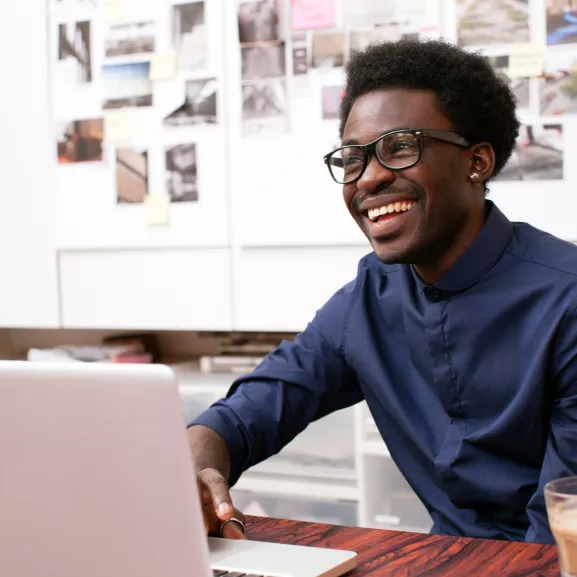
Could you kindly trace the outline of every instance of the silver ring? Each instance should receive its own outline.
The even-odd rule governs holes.
[[[222,535],[224,527],[229,523],[231,522],[235,522],[239,524],[241,526],[243,535],[245,532],[245,526],[243,522],[239,519],[235,517],[231,517],[231,518],[226,520],[221,523],[220,528],[220,534]]]

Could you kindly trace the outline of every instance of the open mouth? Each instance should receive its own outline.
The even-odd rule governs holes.
[[[399,201],[368,210],[366,214],[369,219],[373,222],[377,222],[380,220],[388,219],[410,211],[417,203],[417,201],[410,201]]]

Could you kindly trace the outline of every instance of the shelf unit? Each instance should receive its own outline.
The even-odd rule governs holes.
[[[295,519],[398,530],[428,532],[432,523],[426,510],[399,472],[379,434],[365,402],[356,406],[336,412],[312,424],[279,453],[245,472],[232,490],[234,503],[246,513],[283,517]],[[201,374],[195,364],[173,365],[178,381],[186,420],[190,421],[226,393],[235,376],[228,374]]]

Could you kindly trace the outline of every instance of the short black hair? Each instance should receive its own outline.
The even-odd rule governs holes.
[[[359,97],[376,90],[396,87],[429,90],[436,93],[440,109],[451,122],[455,130],[472,144],[486,142],[491,144],[495,152],[495,167],[493,177],[505,166],[514,148],[519,132],[520,124],[516,115],[516,98],[507,84],[495,71],[487,58],[478,53],[469,52],[443,40],[430,40],[424,41],[405,39],[395,42],[387,42],[369,45],[365,50],[352,52],[346,67],[346,84],[340,110],[340,138],[353,105]]]

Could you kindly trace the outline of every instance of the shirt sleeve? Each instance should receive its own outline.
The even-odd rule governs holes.
[[[537,490],[529,502],[527,508],[530,524],[526,537],[527,542],[555,544],[549,527],[543,490],[546,483],[557,478],[577,475],[577,320],[576,307],[565,316],[559,327],[558,335],[554,342],[552,352],[552,363],[550,387],[551,403],[548,438]]]
[[[252,373],[236,380],[225,398],[217,402],[190,425],[204,425],[216,431],[225,441],[229,450],[231,462],[229,485],[234,485],[243,471],[277,453],[312,422],[332,412],[355,404],[363,398],[354,373],[345,360],[344,349],[348,311],[355,291],[353,282],[341,289],[320,309],[304,331],[291,342],[283,341]]]

